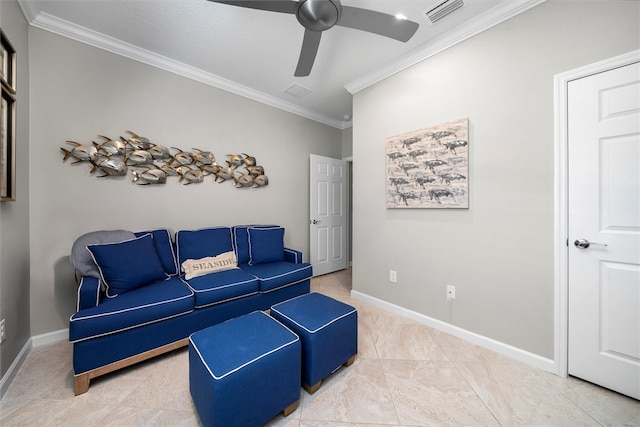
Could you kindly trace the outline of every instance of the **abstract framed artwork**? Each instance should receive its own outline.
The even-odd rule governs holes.
[[[386,138],[386,208],[469,208],[468,190],[469,182],[468,176],[469,155],[468,117],[427,127]]]

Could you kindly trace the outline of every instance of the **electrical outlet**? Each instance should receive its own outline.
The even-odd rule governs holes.
[[[5,340],[6,336],[5,322],[5,318],[0,321],[0,343],[1,343]]]
[[[451,285],[447,285],[446,287],[447,295],[447,299],[455,299],[455,286]]]
[[[389,273],[389,281],[393,283],[397,283],[397,272],[394,270],[390,270]]]

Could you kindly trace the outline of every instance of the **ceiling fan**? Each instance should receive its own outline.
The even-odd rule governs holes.
[[[371,10],[348,6],[342,6],[339,0],[241,0],[208,0],[214,2],[254,9],[293,14],[305,29],[302,47],[294,76],[299,77],[309,76],[314,63],[322,33],[335,25],[369,32],[404,42],[408,41],[417,31],[419,24],[405,19],[400,19],[395,16]]]

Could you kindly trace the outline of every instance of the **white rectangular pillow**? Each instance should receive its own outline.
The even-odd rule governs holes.
[[[182,267],[185,272],[185,276],[186,280],[196,277],[212,273],[214,272],[237,268],[237,259],[234,251],[230,251],[228,252],[222,253],[214,257],[207,257],[199,259],[188,259],[182,263]]]

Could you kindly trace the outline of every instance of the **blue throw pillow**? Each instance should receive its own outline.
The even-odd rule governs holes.
[[[249,242],[249,256],[250,254],[249,264],[257,264],[281,261],[285,261],[284,252],[284,228],[280,227],[274,227],[270,228],[248,228]]]
[[[138,232],[134,233],[137,238],[149,233],[152,234],[154,245],[166,273],[171,276],[179,274],[175,256],[173,243],[168,229],[158,229],[152,231]]]
[[[107,287],[107,297],[113,297],[121,293],[127,292],[157,281],[166,279],[167,277],[154,245],[152,234],[146,234],[138,238],[117,243],[112,243],[87,246],[100,272],[101,277]]]
[[[237,259],[237,264],[243,264],[248,263],[250,259],[249,251],[249,247],[248,228],[270,228],[279,227],[276,225],[237,225],[232,228],[233,236],[233,241]]]

